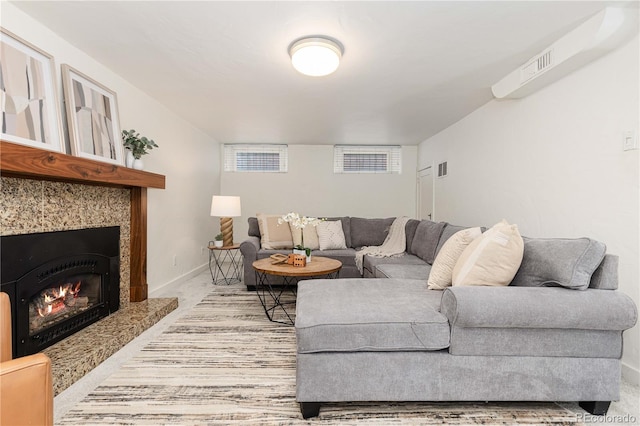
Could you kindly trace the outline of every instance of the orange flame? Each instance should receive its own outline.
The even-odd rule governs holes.
[[[41,317],[45,317],[53,312],[53,306],[57,300],[64,299],[67,295],[67,293],[71,295],[75,298],[79,293],[82,282],[80,281],[73,283],[67,283],[63,285],[60,285],[58,289],[51,289],[50,294],[44,294],[43,297],[44,302],[47,306],[43,309],[38,307],[38,313]],[[56,308],[56,312],[60,310],[64,305],[64,301],[59,301],[61,302],[57,304],[61,307],[57,309]]]

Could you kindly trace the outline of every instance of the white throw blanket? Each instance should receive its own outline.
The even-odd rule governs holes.
[[[388,234],[381,246],[372,246],[364,247],[355,254],[355,263],[361,274],[363,273],[363,259],[365,255],[376,257],[387,257],[398,256],[406,251],[406,239],[405,226],[409,218],[405,216],[396,218],[391,226]]]

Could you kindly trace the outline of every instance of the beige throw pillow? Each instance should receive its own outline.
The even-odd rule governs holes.
[[[316,228],[318,237],[320,250],[345,249],[346,247],[345,236],[343,230],[341,220],[336,221],[324,221],[319,223]]]
[[[446,241],[438,253],[433,263],[428,280],[428,289],[442,290],[452,285],[452,278],[453,270],[459,258],[468,245],[477,238],[482,235],[481,229],[478,227],[461,230],[457,232]]]
[[[524,250],[524,243],[516,225],[510,225],[504,220],[494,226],[469,244],[460,256],[454,268],[452,278],[453,286],[507,286],[512,281],[518,270],[522,261]]]
[[[293,247],[293,240],[289,224],[279,224],[277,220],[283,216],[279,215],[270,215],[259,213],[256,216],[258,221],[261,237],[261,246],[265,249],[289,249]]]
[[[293,240],[293,245],[296,246],[301,245],[302,241],[302,235],[304,235],[304,247],[313,250],[319,250],[319,241],[316,226],[308,225],[301,229],[297,228],[291,224],[289,224]]]

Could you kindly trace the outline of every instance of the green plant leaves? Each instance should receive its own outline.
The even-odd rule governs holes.
[[[148,138],[144,136],[140,137],[140,134],[133,129],[129,130],[130,131],[124,130],[122,132],[123,146],[131,152],[135,159],[140,159],[142,155],[146,155],[151,150],[155,147],[159,147],[153,140]]]

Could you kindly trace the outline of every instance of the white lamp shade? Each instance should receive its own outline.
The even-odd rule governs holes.
[[[213,196],[211,206],[211,216],[222,217],[236,217],[241,216],[241,202],[239,196]]]
[[[324,76],[332,73],[338,68],[342,54],[342,47],[337,43],[329,39],[318,37],[311,37],[299,40],[292,45],[289,50],[293,67],[298,71],[303,74],[311,76]]]

